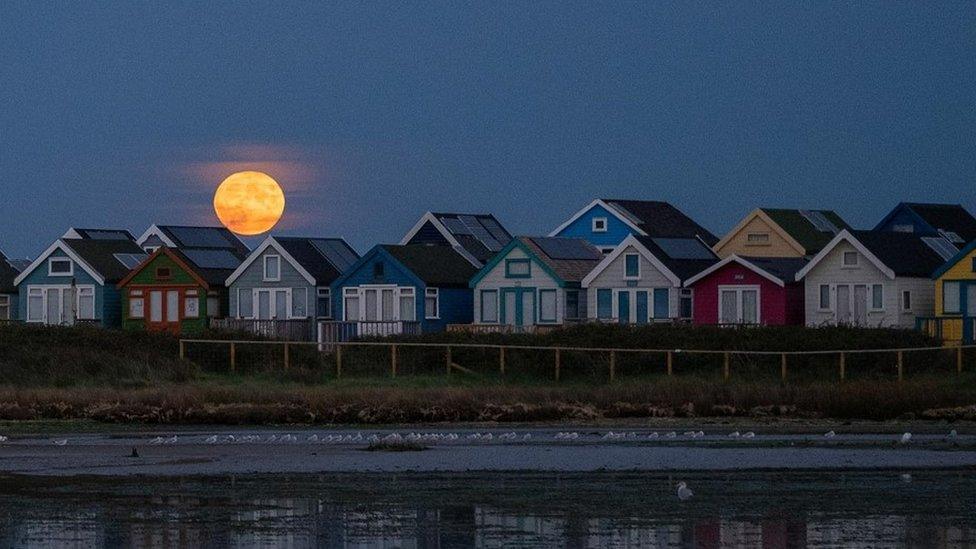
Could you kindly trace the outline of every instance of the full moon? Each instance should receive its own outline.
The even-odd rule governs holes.
[[[254,171],[245,171],[232,174],[219,185],[214,196],[213,203],[216,214],[221,223],[234,233],[247,236],[257,235],[271,230],[281,218],[285,205],[285,197],[280,185],[269,175]]]

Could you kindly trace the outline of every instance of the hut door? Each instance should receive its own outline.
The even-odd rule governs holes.
[[[177,290],[168,290],[166,293],[166,322],[165,329],[169,331],[178,332],[180,327],[180,292]]]
[[[847,324],[851,322],[850,291],[850,286],[846,285],[838,285],[836,288],[836,322],[839,324]]]
[[[867,307],[868,293],[866,285],[856,285],[854,288],[854,314],[853,323],[859,326],[865,326],[867,323]]]

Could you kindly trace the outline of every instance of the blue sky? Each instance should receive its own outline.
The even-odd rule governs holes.
[[[493,211],[514,233],[546,233],[595,196],[669,200],[719,235],[756,206],[834,208],[856,226],[870,227],[900,200],[954,202],[976,211],[976,5],[971,2],[694,3],[682,2],[448,2],[292,3],[205,2],[3,3],[0,12],[0,247],[13,256],[35,256],[69,226],[121,226],[140,233],[150,222],[215,224],[210,195],[224,176],[239,169],[263,169],[283,183],[289,203],[279,230],[288,234],[342,235],[362,252],[375,243],[397,241],[425,210]]]

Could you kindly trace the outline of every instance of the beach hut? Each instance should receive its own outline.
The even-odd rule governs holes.
[[[796,280],[796,273],[805,266],[808,260],[801,257],[741,257],[737,255],[730,255],[687,280],[686,284],[694,293],[693,322],[697,325],[804,325],[804,283]]]
[[[931,334],[948,342],[971,344],[976,343],[976,238],[937,269],[932,276],[935,282],[935,299],[934,318],[919,318],[919,327]]]
[[[852,228],[836,212],[829,210],[815,210],[768,208],[757,208],[751,212],[720,240],[713,248],[719,257],[724,258],[734,254],[743,257],[781,257],[792,258],[812,257],[827,244],[842,230]]]
[[[431,245],[450,246],[480,267],[511,241],[512,236],[492,214],[483,213],[473,214],[434,212],[427,212],[421,218],[404,236],[400,241],[400,245]]]

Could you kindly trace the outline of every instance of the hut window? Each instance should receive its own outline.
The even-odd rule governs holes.
[[[693,291],[690,289],[681,289],[679,293],[679,318],[687,320],[692,318],[693,306]]]
[[[819,286],[819,310],[830,310],[830,286],[828,285],[824,284]]]
[[[506,278],[529,278],[531,275],[531,267],[530,260],[526,258],[521,258],[517,259],[507,259],[506,262],[505,271]]]
[[[971,271],[975,273],[976,273],[976,257],[973,257],[972,260],[971,267]]]
[[[10,297],[5,295],[0,295],[0,320],[10,320],[10,307],[9,303],[10,301]]]
[[[914,226],[910,224],[896,224],[891,227],[894,232],[913,233],[914,231]]]
[[[635,253],[633,254],[625,254],[625,272],[624,279],[640,279],[640,270],[639,255]]]
[[[872,291],[871,308],[874,310],[883,310],[884,306],[883,301],[883,285],[879,284],[873,284],[872,287]]]
[[[904,290],[902,293],[902,311],[911,311],[912,307],[912,301],[911,299],[912,295],[910,290]]]
[[[140,319],[144,318],[144,314],[145,306],[143,294],[141,290],[130,291],[129,304],[129,317],[133,319]]]
[[[440,317],[439,312],[439,288],[427,288],[425,291],[425,318],[432,319],[436,319]]]
[[[321,318],[332,318],[331,305],[331,292],[329,288],[317,288],[316,315]]]
[[[156,270],[156,278],[160,280],[167,280],[171,278],[172,274],[170,267],[158,267]]]
[[[498,294],[497,290],[482,290],[480,294],[481,316],[480,320],[484,323],[496,323],[498,320]]]
[[[945,281],[943,284],[943,313],[950,314],[957,314],[961,312],[961,286],[959,281]]]
[[[49,272],[49,276],[69,276],[73,275],[73,263],[71,260],[62,258],[53,258],[48,261]]]
[[[608,289],[597,289],[597,315],[598,319],[606,320],[612,318],[612,290]]]
[[[82,287],[77,289],[78,294],[78,319],[87,320],[95,319],[94,288],[90,287]]]
[[[208,295],[207,300],[207,317],[218,317],[220,314],[220,298],[216,295]]]
[[[565,297],[565,310],[564,317],[567,319],[579,319],[580,316],[579,311],[579,290],[566,290]]]
[[[28,302],[27,321],[43,321],[44,307],[44,298],[43,289],[37,288],[32,288],[28,290]]]
[[[539,291],[539,318],[540,322],[556,323],[557,317],[556,306],[557,302],[557,290],[549,289]]]
[[[280,256],[274,255],[269,255],[264,257],[264,281],[280,281]]]
[[[399,319],[402,321],[416,321],[416,297],[414,288],[399,288]]]
[[[603,217],[597,218],[592,218],[592,232],[607,232],[607,218]]]
[[[852,267],[858,265],[858,256],[857,252],[848,251],[843,253],[843,265],[846,267]]]
[[[349,321],[359,321],[360,315],[360,298],[358,288],[345,288],[343,292],[343,308],[344,320]]]
[[[184,297],[184,317],[189,318],[199,318],[199,295],[197,290],[187,290]]]
[[[764,245],[769,244],[769,233],[747,233],[747,240],[748,244],[753,245]]]

